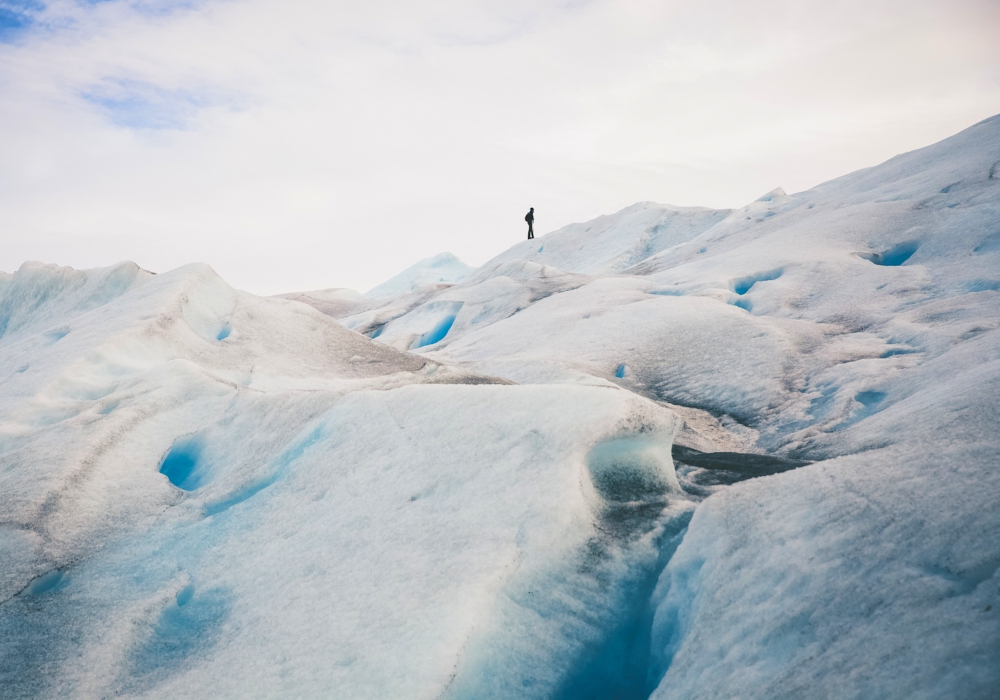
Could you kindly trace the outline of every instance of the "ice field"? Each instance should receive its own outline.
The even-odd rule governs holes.
[[[84,271],[28,262],[0,284],[0,698],[209,697],[472,698],[995,698],[1000,687],[1000,115],[936,144],[792,195],[778,188],[739,210],[715,210],[644,203],[520,243],[473,271],[448,253],[427,259],[365,295],[339,288],[262,298],[232,289],[204,264],[153,275],[130,263]]]

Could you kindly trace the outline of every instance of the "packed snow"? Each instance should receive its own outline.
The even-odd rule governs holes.
[[[646,203],[520,243],[472,272],[437,255],[364,295],[338,288],[265,299],[234,290],[203,264],[154,275],[128,263],[87,272],[33,263],[0,278],[0,641],[0,696],[23,697],[649,698],[993,698],[1000,675],[1000,116],[937,144],[790,196],[779,187],[739,210],[682,208]]]

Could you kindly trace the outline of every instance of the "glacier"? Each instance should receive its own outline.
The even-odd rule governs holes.
[[[743,208],[719,210],[642,203],[520,243],[480,267],[430,275],[430,258],[365,295],[337,288],[263,298],[233,289],[205,264],[154,274],[129,263],[84,271],[30,262],[0,281],[0,697],[657,698],[992,698],[1000,684],[1000,126],[999,115],[933,145],[790,196],[778,187]]]

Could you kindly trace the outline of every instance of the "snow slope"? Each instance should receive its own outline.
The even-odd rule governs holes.
[[[642,204],[517,245],[459,281],[404,286],[377,300],[337,289],[262,299],[232,289],[203,265],[152,275],[129,263],[88,272],[29,263],[0,282],[0,562],[0,696],[46,697],[648,698],[993,698],[1000,675],[1000,116],[939,143],[794,195],[776,189],[743,208],[719,211]]]
[[[449,284],[457,282],[468,276],[474,270],[451,253],[446,252],[420,261],[387,281],[370,290],[365,295],[372,299],[382,299],[414,291],[428,284],[442,283]]]

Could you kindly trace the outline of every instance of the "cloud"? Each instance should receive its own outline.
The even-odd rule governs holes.
[[[210,89],[198,88],[169,89],[144,81],[109,77],[79,94],[85,100],[100,109],[109,122],[116,126],[134,129],[184,129],[189,127],[200,110],[216,106],[228,105],[235,108],[239,101]]]
[[[992,31],[1000,17],[994,3],[874,2],[806,3],[548,1],[320,2],[316,0],[82,3],[64,0],[29,7],[0,0],[0,9],[23,8],[25,20],[0,38],[0,269],[13,269],[29,257],[85,267],[130,258],[157,271],[194,260],[206,260],[236,285],[258,291],[346,285],[367,289],[417,260],[447,249],[476,264],[519,239],[525,207],[535,205],[540,232],[644,200],[737,207],[780,184],[790,192],[937,140],[1000,110],[1000,51]]]

